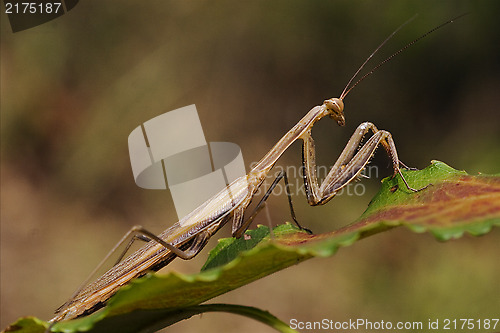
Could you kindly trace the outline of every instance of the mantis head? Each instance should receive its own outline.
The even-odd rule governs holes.
[[[345,120],[343,111],[344,107],[343,101],[341,99],[337,98],[330,98],[332,99],[325,100],[323,104],[326,108],[330,117],[331,118],[337,122],[339,126],[344,126],[345,124]]]

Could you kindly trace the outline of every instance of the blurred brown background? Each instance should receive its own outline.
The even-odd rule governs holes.
[[[467,11],[471,14],[416,44],[359,85],[345,100],[347,124],[344,129],[325,119],[314,127],[320,165],[332,164],[357,125],[366,120],[392,132],[402,161],[420,169],[436,158],[468,173],[498,173],[500,161],[500,2],[491,1],[249,1],[148,1],[85,1],[64,16],[41,26],[12,35],[5,14],[1,15],[1,328],[24,314],[50,319],[54,309],[62,304],[118,239],[135,223],[159,232],[176,221],[176,216],[169,192],[139,189],[134,183],[128,155],[127,136],[135,127],[158,114],[195,103],[208,141],[229,141],[240,145],[247,165],[261,158],[275,142],[311,108],[327,98],[338,96],[357,67],[388,34],[416,13],[420,15],[392,39],[375,58],[374,65],[406,43],[444,21]],[[500,233],[496,230],[481,238],[468,237],[442,244],[429,235],[416,235],[403,228],[361,241],[327,259],[313,259],[211,301],[250,305],[266,309],[288,323],[292,317],[305,322],[327,318],[340,321],[361,318],[390,321],[467,318],[480,319],[498,316],[500,269],[498,263]],[[364,181],[368,189],[363,197],[342,196],[321,207],[309,207],[303,197],[294,198],[300,222],[317,232],[331,231],[358,218],[379,186],[380,178]],[[228,314],[208,314],[178,324],[167,331],[192,332],[204,327],[207,332],[273,332],[252,320]],[[199,270],[216,239],[194,261],[177,260],[165,269],[191,273]],[[285,198],[272,197],[269,203],[273,223],[290,220]],[[280,165],[300,165],[301,148],[297,142],[280,161]],[[384,169],[380,177],[391,174],[385,154],[378,153],[374,163]],[[218,237],[229,236],[228,227]],[[257,223],[267,223],[263,215]]]

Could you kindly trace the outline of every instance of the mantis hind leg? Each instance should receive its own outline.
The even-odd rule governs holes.
[[[118,264],[123,259],[130,248],[135,241],[138,240],[145,242],[148,242],[152,239],[148,237],[143,235],[138,234],[140,235],[134,235],[130,240],[126,246],[125,248],[117,259],[114,265]],[[120,244],[121,246],[121,242],[117,244]]]
[[[203,231],[194,236],[192,241],[188,248],[184,251],[165,241],[159,237],[140,226],[135,226],[132,230],[141,234],[160,244],[166,248],[171,251],[177,256],[185,260],[192,259],[195,255],[199,253],[206,244],[211,235],[208,231]]]
[[[70,298],[70,301],[83,290],[90,280],[97,272],[117,250],[124,243],[132,236],[133,236],[120,256],[117,263],[120,262],[134,241],[137,239],[145,241],[156,241],[171,251],[177,256],[187,260],[192,258],[201,250],[208,240],[210,236],[205,232],[201,232],[195,236],[192,242],[185,252],[173,245],[166,242],[154,234],[148,231],[141,226],[133,226],[122,238],[108,253],[74,293]],[[68,303],[66,303],[56,309],[56,313],[61,312],[66,307]],[[55,322],[54,321],[45,332],[48,332]]]

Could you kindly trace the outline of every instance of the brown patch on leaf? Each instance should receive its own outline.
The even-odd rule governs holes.
[[[322,235],[312,235],[305,232],[295,232],[297,233],[292,233],[282,236],[278,239],[278,242],[283,245],[293,246],[294,245],[298,245],[309,242],[310,241],[316,239]]]
[[[478,219],[500,218],[500,179],[496,177],[476,176],[461,176],[457,179],[452,181],[448,180],[437,184],[418,194],[409,204],[388,206],[363,219],[358,223],[365,224],[370,224],[381,221],[394,221],[403,220],[408,223],[421,225],[444,226],[442,227],[458,224],[468,223]]]

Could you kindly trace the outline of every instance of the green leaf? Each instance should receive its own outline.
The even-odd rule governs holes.
[[[3,332],[16,332],[29,333],[43,333],[48,326],[48,323],[37,318],[33,317],[21,317],[14,323],[8,326]]]
[[[491,230],[493,225],[499,225],[500,219],[500,175],[486,175],[480,174],[475,176],[469,175],[464,171],[458,171],[439,161],[432,161],[431,165],[424,170],[403,172],[407,181],[415,187],[430,186],[425,190],[409,195],[401,178],[386,179],[382,189],[373,199],[366,211],[354,225],[357,229],[359,224],[371,225],[378,222],[383,222],[387,225],[404,225],[416,232],[430,231],[438,240],[447,240],[461,237],[465,231],[475,236],[484,234]],[[402,189],[388,194],[387,189],[394,189],[394,187]]]
[[[476,236],[487,233],[494,226],[500,226],[500,175],[471,175],[454,169],[441,162],[434,161],[423,171],[403,171],[407,183],[416,188],[429,186],[423,190],[415,193],[408,189],[400,177],[384,179],[380,192],[374,197],[366,211],[354,223],[330,233],[311,235],[301,231],[289,224],[278,226],[270,236],[268,228],[261,226],[246,233],[241,239],[222,239],[211,252],[208,259],[200,273],[188,275],[173,272],[167,275],[151,274],[133,281],[119,290],[104,309],[89,316],[56,324],[52,329],[64,332],[90,331],[95,332],[104,332],[111,327],[120,327],[120,332],[151,332],[196,314],[198,304],[312,257],[324,257],[333,255],[339,247],[350,245],[359,239],[400,226],[405,226],[415,232],[430,232],[439,240],[447,240],[460,237],[466,232]],[[32,332],[23,328],[17,332]]]
[[[133,332],[152,332],[180,321],[206,312],[226,312],[245,316],[254,319],[274,328],[278,331],[284,333],[299,333],[268,312],[257,308],[238,305],[222,304],[207,304],[188,307],[168,311],[162,310],[152,310],[146,311],[140,310],[132,316],[112,318],[97,322],[93,327],[81,325],[78,330],[92,329],[93,332],[115,332],[117,327],[127,327],[127,329],[120,329],[120,332],[124,331]],[[4,332],[43,333],[49,324],[34,317],[27,317],[21,318],[15,323],[9,326]],[[72,328],[67,331],[73,331]]]

